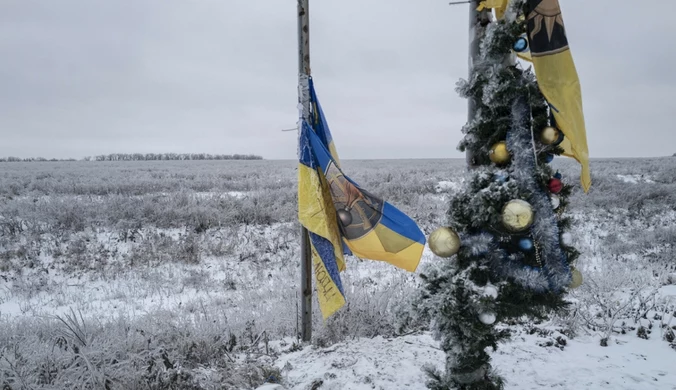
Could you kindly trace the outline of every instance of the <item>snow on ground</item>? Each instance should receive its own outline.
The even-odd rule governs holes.
[[[676,389],[675,351],[655,333],[650,340],[639,339],[634,334],[620,337],[608,347],[601,347],[596,336],[581,336],[567,342],[563,350],[555,346],[544,346],[546,341],[542,336],[524,334],[514,337],[513,341],[503,344],[492,354],[494,364],[507,382],[506,389],[520,390],[551,388],[565,390],[594,389],[635,390],[650,389],[671,390]],[[429,333],[389,339],[378,337],[371,339],[358,339],[340,343],[326,348],[306,347],[302,350],[284,355],[277,360],[276,366],[282,370],[288,389],[306,390],[321,383],[317,390],[363,390],[371,389],[394,390],[398,389],[425,390],[426,375],[421,368],[426,365],[433,365],[442,370],[445,356]]]
[[[220,235],[235,235],[239,238],[229,254],[217,257],[205,256],[196,264],[182,262],[151,260],[128,267],[122,258],[108,259],[109,264],[97,271],[73,272],[61,269],[51,257],[45,257],[40,267],[25,270],[20,274],[3,276],[0,272],[0,320],[69,314],[72,310],[82,313],[83,317],[102,319],[115,315],[136,318],[163,310],[191,314],[205,311],[226,313],[230,316],[244,319],[253,316],[265,324],[285,324],[292,328],[295,321],[296,283],[298,271],[296,262],[287,260],[298,258],[297,248],[286,245],[292,226],[289,222],[264,226],[243,226],[237,229],[211,233],[210,240],[218,242]],[[376,306],[378,293],[385,290],[389,292],[382,300],[416,283],[416,274],[397,269],[384,262],[360,260],[349,255],[346,270],[340,275],[346,291],[356,299],[362,295]],[[117,235],[104,231],[93,235],[99,244],[122,255],[131,251],[131,243],[118,242]],[[163,234],[176,239],[186,232],[179,229],[153,229],[139,235]],[[421,264],[431,261],[432,253],[426,247]],[[279,312],[285,313],[280,319]]]
[[[659,334],[654,334],[650,340],[639,339],[633,333],[612,340],[617,340],[608,347],[600,347],[598,337],[587,337],[581,336],[569,341],[563,351],[556,348],[545,348],[538,346],[534,336],[529,336],[505,345],[493,355],[495,364],[509,382],[507,389],[540,389],[544,388],[569,389],[624,389],[628,390],[651,389],[676,389],[676,372],[674,368],[675,352],[665,341],[661,340]]]
[[[201,199],[212,198],[214,197],[219,198],[223,198],[227,196],[232,197],[239,199],[242,199],[250,195],[250,192],[236,191],[229,191],[224,193],[218,192],[195,192],[194,196]]]
[[[169,310],[191,320],[201,312],[222,315],[233,330],[245,329],[249,319],[256,319],[258,329],[285,335],[294,334],[297,307],[298,253],[288,242],[295,227],[293,223],[208,231],[200,244],[209,247],[221,242],[233,246],[219,255],[205,255],[196,265],[156,255],[150,233],[167,235],[176,243],[184,229],[143,229],[135,244],[119,240],[120,232],[113,230],[86,234],[73,232],[70,242],[54,244],[62,252],[78,239],[92,238],[88,248],[101,246],[101,254],[110,251],[98,269],[74,272],[59,268],[67,254],[57,258],[45,258],[55,251],[51,245],[41,249],[40,262],[35,268],[25,267],[18,274],[0,273],[0,321],[11,321],[81,310],[86,318],[109,319],[121,314],[134,318]],[[649,340],[638,339],[635,331],[619,336],[613,334],[609,348],[599,346],[600,335],[581,335],[567,341],[563,350],[549,344],[552,338],[522,332],[492,353],[494,365],[508,382],[506,389],[676,389],[676,353],[661,337],[660,331],[654,328]],[[299,351],[282,354],[274,364],[282,370],[286,388],[306,390],[321,384],[317,389],[425,389],[426,376],[421,367],[430,364],[442,369],[445,356],[428,332],[389,339],[381,337],[352,339],[324,348],[308,346]],[[603,239],[616,234],[619,242],[631,240],[636,231],[648,231],[675,226],[676,212],[668,209],[656,216],[638,218],[626,208],[598,209],[593,214],[575,213],[574,245],[584,253],[578,265],[586,279],[607,273],[605,266],[614,259],[603,246]],[[418,273],[406,273],[381,262],[362,261],[349,257],[347,270],[341,276],[350,302],[374,309],[375,316],[387,309],[387,299],[395,300],[415,284]],[[460,189],[462,181],[439,181],[433,193],[421,194],[416,202],[427,207],[418,217],[432,227],[441,223],[447,207],[447,198]],[[195,198],[254,198],[259,192],[191,191]],[[636,263],[671,243],[664,243],[621,255]],[[616,175],[617,183],[655,183],[649,187],[662,188],[647,175]],[[658,295],[660,302],[675,302],[676,286],[664,286]],[[421,264],[437,260],[426,247]],[[173,193],[152,193],[138,196],[169,196]],[[134,249],[144,256],[125,256]]]
[[[457,191],[461,189],[462,187],[462,181],[458,182],[452,181],[439,181],[435,189],[437,193],[442,192],[446,192]]]
[[[284,390],[284,389],[281,385],[269,383],[267,384],[265,384],[257,389],[255,390]]]
[[[20,274],[6,276],[0,275],[0,320],[24,317],[33,317],[65,314],[73,310],[82,312],[85,318],[104,318],[112,314],[136,317],[160,310],[184,310],[191,312],[209,307],[233,307],[240,312],[245,306],[253,310],[267,311],[269,305],[273,305],[285,300],[292,301],[296,291],[292,286],[280,288],[280,280],[286,281],[295,276],[295,268],[275,266],[240,260],[248,245],[262,250],[261,242],[269,245],[275,257],[274,264],[283,264],[281,259],[295,256],[290,248],[275,247],[276,242],[283,243],[285,238],[282,232],[291,225],[287,223],[253,228],[242,227],[233,232],[224,230],[223,234],[236,234],[240,239],[233,254],[220,257],[204,256],[198,264],[168,261],[164,262],[149,260],[147,264],[136,264],[133,268],[127,266],[121,258],[110,258],[107,266],[98,271],[72,272],[60,269],[53,259],[47,256],[42,259],[42,266],[25,270]],[[107,232],[98,232],[95,236],[100,244],[122,255],[130,251],[130,243],[117,242],[116,235]],[[151,231],[175,238],[186,232],[179,229],[157,229]],[[273,297],[278,301],[268,302]],[[262,301],[267,304],[256,304]]]
[[[637,184],[641,182],[650,183],[656,183],[648,176],[643,174],[625,175],[617,174],[616,177],[620,180],[626,183],[635,184]]]
[[[327,348],[306,347],[305,349],[282,356],[275,364],[281,369],[287,381],[288,389],[306,389],[322,381],[321,390],[358,389],[425,389],[425,373],[420,369],[424,364],[442,362],[445,354],[436,347],[436,342],[427,334],[413,335],[390,339],[385,339],[379,336],[372,339],[362,338],[336,344]]]
[[[435,193],[431,194],[431,198],[439,202],[446,202],[449,196],[461,190],[463,185],[464,180],[460,179],[457,181],[450,181],[446,180],[438,182],[436,186],[434,187]]]
[[[198,199],[220,198],[223,199],[229,197],[239,199],[243,199],[249,196],[254,195],[260,191],[205,191],[203,192],[193,192],[189,194]],[[32,200],[35,202],[51,203],[56,199],[64,198],[63,197],[53,195],[40,195],[36,196],[32,195],[26,195],[17,197],[16,200]],[[103,203],[106,199],[108,195],[89,195],[72,195],[66,196],[73,199],[70,201],[86,200],[92,202]],[[172,195],[172,193],[166,192],[150,192],[142,195],[130,195],[129,198],[143,199],[153,197],[168,197]]]

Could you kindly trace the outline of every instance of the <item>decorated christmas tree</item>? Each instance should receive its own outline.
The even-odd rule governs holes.
[[[489,351],[509,337],[509,331],[494,326],[499,322],[526,317],[545,318],[550,312],[566,308],[565,291],[581,283],[581,274],[573,268],[579,253],[571,246],[570,219],[565,215],[572,187],[550,164],[555,156],[564,154],[574,157],[583,164],[582,185],[586,192],[590,183],[586,166],[586,140],[582,139],[585,130],[574,127],[583,120],[581,111],[563,110],[553,104],[561,92],[571,102],[570,91],[558,90],[555,82],[545,86],[535,77],[577,77],[573,70],[550,72],[551,66],[543,68],[541,59],[569,51],[557,0],[512,0],[502,8],[480,33],[480,48],[469,78],[458,83],[458,92],[475,103],[476,112],[463,129],[464,137],[459,146],[460,151],[468,151],[473,159],[465,187],[451,199],[448,216],[449,226],[438,229],[429,238],[430,249],[437,255],[444,258],[423,273],[424,308],[432,317],[434,329],[446,354],[445,372],[430,370],[429,389],[502,389],[503,380],[491,365]],[[531,61],[537,72],[515,60],[516,55]],[[546,58],[562,67],[570,55],[564,58]],[[577,151],[571,152],[571,146],[577,146]]]

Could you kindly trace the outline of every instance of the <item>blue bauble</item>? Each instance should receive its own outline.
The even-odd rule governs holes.
[[[496,181],[500,183],[503,183],[507,181],[509,177],[506,173],[503,173],[499,172],[501,173],[496,173],[495,176],[494,175]]]
[[[547,154],[545,157],[546,164],[547,163],[551,163],[554,159],[554,155],[552,154]]]
[[[563,179],[562,178],[561,172],[560,174],[558,171],[552,176],[555,178],[559,180]]]
[[[519,240],[519,248],[524,251],[531,251],[533,248],[533,243],[532,239],[528,238],[523,238]]]
[[[521,37],[517,39],[518,40],[514,43],[513,47],[516,52],[521,52],[525,51],[528,47],[528,41],[525,37]]]

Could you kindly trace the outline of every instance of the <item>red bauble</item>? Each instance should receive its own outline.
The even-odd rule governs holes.
[[[548,187],[551,193],[557,194],[562,191],[563,186],[562,181],[558,179],[554,178],[549,179]]]

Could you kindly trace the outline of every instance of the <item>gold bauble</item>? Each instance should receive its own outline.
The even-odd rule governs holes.
[[[557,128],[550,126],[546,127],[545,127],[541,133],[540,138],[542,143],[546,145],[551,145],[555,143],[559,140],[560,136],[560,132]]]
[[[505,141],[501,141],[495,144],[494,144],[489,153],[489,157],[492,162],[499,165],[505,164],[509,162],[511,157],[509,152]]]
[[[572,268],[572,277],[571,282],[569,286],[569,288],[573,289],[577,288],[581,286],[583,282],[583,277],[580,271],[574,268]]]
[[[434,254],[440,257],[450,257],[454,255],[459,251],[461,244],[460,238],[454,230],[448,227],[441,227],[434,231],[429,237],[429,247]]]
[[[512,200],[505,205],[502,211],[502,221],[504,226],[512,232],[518,232],[526,230],[532,225],[534,216],[532,207],[528,202],[521,200]]]

